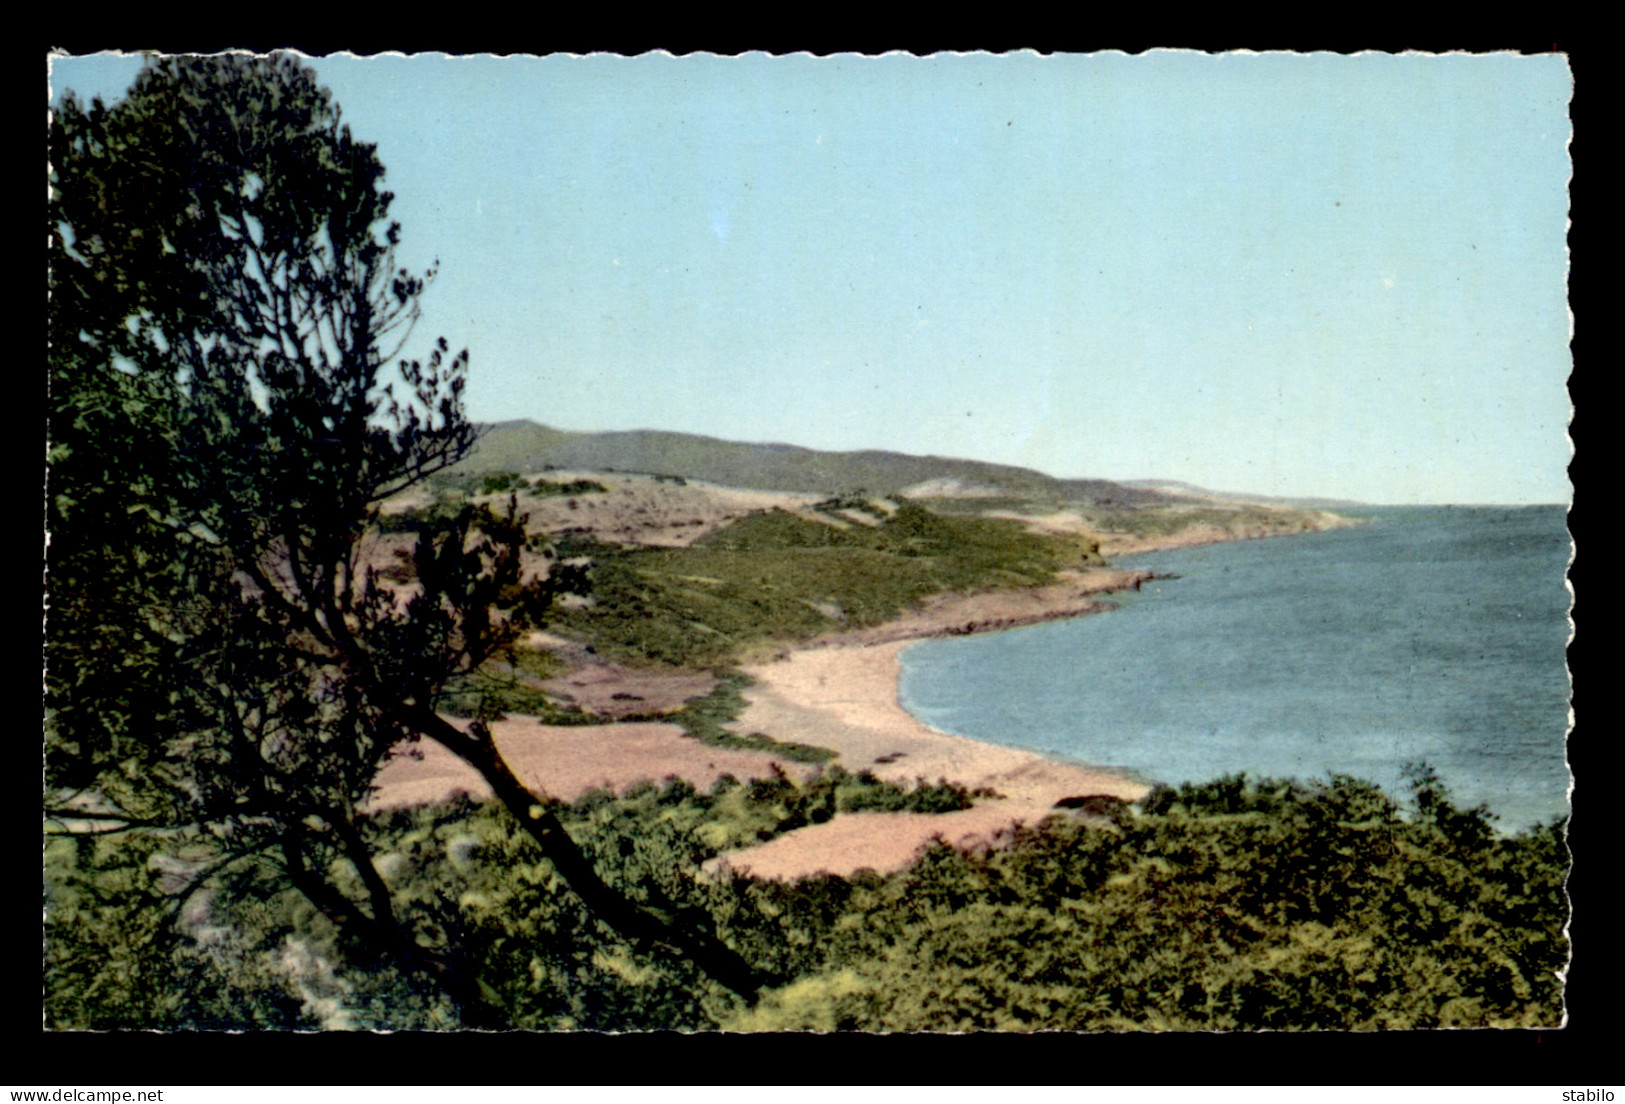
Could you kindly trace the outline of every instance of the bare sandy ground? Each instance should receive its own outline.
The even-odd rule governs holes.
[[[1008,518],[1022,522],[1030,529],[1042,533],[1088,537],[1097,541],[1102,555],[1109,559],[1127,555],[1241,540],[1259,539],[1343,527],[1354,523],[1348,519],[1327,511],[1294,510],[1279,510],[1275,524],[1233,523],[1228,527],[1209,522],[1192,524],[1171,534],[1140,535],[1100,529],[1076,511],[1063,511],[1047,515],[1032,515],[1001,511],[989,512],[987,516]],[[1221,508],[1234,505],[1211,499],[1211,505]],[[1270,507],[1252,506],[1252,510],[1270,512]]]
[[[689,699],[706,694],[718,683],[712,674],[660,668],[642,669],[622,666],[588,653],[578,644],[538,632],[530,635],[532,646],[547,648],[570,663],[569,672],[540,683],[541,689],[554,699],[601,718],[619,720],[677,712]]]
[[[1329,512],[1314,512],[1311,520],[1300,528],[1279,528],[1256,525],[1240,525],[1228,529],[1209,523],[1191,525],[1173,534],[1141,537],[1128,534],[1107,532],[1098,533],[1101,553],[1110,558],[1135,554],[1242,540],[1263,539],[1346,527],[1358,523]]]
[[[705,789],[726,773],[741,779],[772,777],[775,764],[793,777],[807,777],[818,769],[759,752],[709,747],[690,737],[677,725],[655,722],[632,722],[591,726],[546,726],[529,717],[515,716],[490,726],[500,751],[522,781],[535,792],[570,802],[599,787],[620,793],[637,783],[678,777]],[[365,811],[444,803],[461,792],[480,799],[492,794],[477,772],[437,744],[424,740],[386,764],[378,779],[378,789]]]
[[[550,471],[539,475],[557,484],[590,479],[607,490],[575,496],[521,496],[520,509],[529,516],[528,530],[541,536],[574,530],[611,543],[663,547],[683,547],[749,514],[774,509],[806,514],[806,507],[819,500],[817,495],[729,488],[695,481],[681,483],[644,476],[590,472]]]

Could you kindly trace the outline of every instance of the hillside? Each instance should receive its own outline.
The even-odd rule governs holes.
[[[1323,510],[1354,509],[1370,505],[1358,501],[1334,498],[1279,496],[1242,492],[1218,491],[1176,480],[1155,479],[1122,480],[1122,485],[1133,488],[1152,491],[1175,498],[1210,502],[1249,503],[1290,508]]]
[[[476,473],[510,470],[528,470],[533,464],[532,458],[576,440],[585,435],[555,429],[526,420],[516,420],[481,426],[482,435],[471,454],[458,466],[458,470]]]
[[[1083,503],[1114,507],[1162,505],[1179,500],[1153,488],[1139,488],[1098,480],[1064,480],[1021,467],[950,458],[909,455],[885,451],[828,452],[787,445],[731,442],[697,435],[649,430],[583,433],[564,432],[525,420],[490,425],[470,456],[453,469],[450,475],[475,476],[504,471],[536,472],[548,469],[658,474],[747,489],[833,496],[862,492],[872,495],[891,495],[931,483],[924,497],[1010,497],[1046,504]]]

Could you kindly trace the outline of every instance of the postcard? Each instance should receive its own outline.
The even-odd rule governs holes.
[[[1569,953],[1570,328],[1567,254],[1571,72],[1564,55],[1150,51],[1138,54],[355,56],[102,54],[51,59],[43,1021],[49,1031],[1014,1032],[1379,1031],[1563,1026]]]

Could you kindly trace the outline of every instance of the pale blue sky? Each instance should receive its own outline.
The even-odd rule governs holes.
[[[1562,56],[1219,55],[1161,52],[1141,56],[624,57],[311,59],[359,137],[378,143],[410,265],[442,262],[421,329],[471,349],[470,414],[481,421],[523,417],[574,430],[657,428],[831,449],[880,448],[1017,463],[1061,476],[1178,478],[1214,488],[1396,502],[1567,502],[1569,326],[1565,287],[1570,71]],[[129,85],[133,59],[58,59],[52,86],[115,97]]]

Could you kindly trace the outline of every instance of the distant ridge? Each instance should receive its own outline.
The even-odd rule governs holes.
[[[528,420],[513,420],[480,426],[481,435],[471,455],[459,465],[460,469],[480,472],[516,469],[528,465],[530,456],[537,455],[580,438],[582,434],[554,429]]]
[[[1222,502],[1244,502],[1304,509],[1332,509],[1357,508],[1370,505],[1359,501],[1327,498],[1278,496],[1212,490],[1181,481],[1160,479],[1123,480],[1123,486],[1150,490],[1181,498],[1192,498]]]
[[[967,460],[881,451],[829,452],[776,443],[743,443],[690,434],[652,430],[581,433],[559,430],[524,419],[487,425],[473,451],[452,471],[475,475],[499,471],[533,472],[545,469],[616,471],[675,476],[739,488],[838,495],[861,491],[873,495],[894,494],[927,482],[955,488],[952,493],[1021,497],[1056,502],[1086,502],[1106,506],[1162,505],[1180,500],[1151,487],[1135,487],[1103,480],[1063,480],[1026,468]]]

